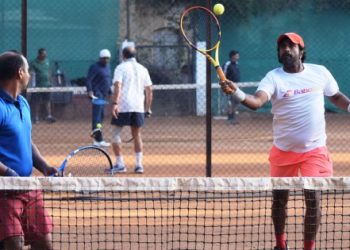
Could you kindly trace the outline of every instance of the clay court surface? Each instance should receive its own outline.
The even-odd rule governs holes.
[[[55,228],[54,235],[55,249],[203,249],[272,249],[274,244],[273,230],[271,218],[271,192],[261,191],[240,191],[192,192],[161,192],[141,191],[139,192],[120,192],[92,193],[86,192],[78,193],[46,195],[46,202],[54,221]],[[336,194],[332,192],[323,194],[322,206],[323,218],[318,237],[317,246],[321,249],[339,249],[335,247],[350,247],[348,229],[349,213],[343,209],[349,206],[349,194]],[[289,204],[287,229],[290,249],[301,249],[302,240],[304,204],[301,190],[291,193]]]
[[[205,176],[206,160],[206,122],[205,117],[195,117],[191,116],[181,117],[159,117],[155,116],[147,120],[143,131],[144,145],[144,161],[145,172],[143,176]],[[228,124],[225,119],[215,118],[212,121],[212,176],[269,176],[268,153],[272,143],[272,116],[268,114],[262,114],[251,112],[240,112],[240,124],[233,126]],[[33,139],[43,154],[53,166],[58,166],[70,151],[80,146],[89,145],[93,142],[89,136],[90,130],[90,118],[75,120],[60,120],[53,124],[41,123],[33,125]],[[350,146],[348,142],[350,138],[350,130],[346,127],[349,120],[348,115],[342,114],[327,113],[326,117],[327,121],[328,146],[334,163],[335,176],[342,176],[350,174],[348,168],[350,161]],[[133,172],[134,165],[133,142],[124,144],[123,151],[128,172],[122,176],[136,176]],[[110,118],[106,117],[104,124],[104,131],[106,140],[110,141]],[[123,138],[130,138],[129,128],[125,127],[123,131]],[[93,176],[99,166],[86,166],[96,169],[88,176]],[[114,157],[111,148],[106,148],[114,162]]]
[[[176,193],[168,192],[152,194],[148,192],[134,193],[121,193],[112,194],[94,193],[45,194],[46,204],[53,218],[55,226],[54,235],[54,244],[57,249],[273,249],[273,232],[271,218],[271,193],[250,195],[228,198],[218,192],[212,200],[202,194]],[[116,175],[122,177],[176,177],[205,176],[206,156],[205,117],[158,117],[154,116],[146,121],[144,131],[144,159],[145,173],[141,175],[133,174],[134,159],[132,143],[126,143],[123,149],[129,173]],[[212,120],[212,176],[234,177],[269,176],[269,170],[267,158],[272,142],[271,124],[272,116],[268,114],[261,114],[243,111],[240,115],[240,124],[235,126],[227,124],[226,119],[216,118]],[[60,120],[53,124],[40,123],[33,125],[33,138],[42,153],[53,166],[58,166],[70,151],[80,146],[91,144],[90,131],[90,119]],[[345,221],[349,221],[349,216],[345,211],[350,205],[346,203],[348,194],[323,195],[323,220],[318,239],[328,239],[319,244],[320,249],[331,249],[335,246],[349,247],[350,243],[339,239],[339,233],[348,238],[348,232]],[[328,145],[331,152],[336,176],[345,176],[349,174],[348,166],[350,162],[350,148],[349,144],[350,132],[347,128],[349,116],[338,114],[327,114]],[[290,249],[300,249],[302,240],[303,200],[299,192],[290,203],[288,226]],[[106,176],[96,162],[90,159],[84,165],[87,171],[85,176]],[[104,128],[106,140],[110,141],[110,131],[109,118],[105,118]],[[130,138],[129,131],[126,127],[123,132],[123,138]],[[112,151],[109,147],[107,150],[114,161]],[[71,200],[65,200],[69,196]]]

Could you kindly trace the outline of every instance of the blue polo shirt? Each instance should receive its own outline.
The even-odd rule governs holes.
[[[9,94],[0,89],[0,162],[17,172],[21,176],[30,176],[32,172],[33,161],[32,158],[32,148],[31,133],[32,129],[29,104],[23,96],[19,95],[15,101]]]
[[[110,66],[109,64],[105,65],[101,64],[100,62],[96,62],[90,66],[87,77],[86,82],[87,91],[93,91],[94,95],[99,98],[103,98],[103,99],[107,98],[110,93],[110,89],[112,84],[112,78]]]

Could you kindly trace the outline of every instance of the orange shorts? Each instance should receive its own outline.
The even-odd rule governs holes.
[[[0,196],[0,241],[13,236],[24,236],[26,244],[31,241],[40,240],[44,234],[52,233],[53,225],[52,220],[44,207],[42,192],[37,190],[25,192],[8,191],[6,192],[1,189]]]
[[[298,176],[300,170],[300,175],[304,177],[329,177],[333,175],[333,169],[332,162],[330,158],[329,153],[326,146],[317,148],[305,153],[300,153],[283,151],[274,146],[273,146],[270,152],[269,160],[270,164],[271,177],[293,177]]]

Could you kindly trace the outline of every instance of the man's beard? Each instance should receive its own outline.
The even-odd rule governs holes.
[[[20,90],[21,92],[27,89],[28,85],[28,83],[24,84],[20,84],[19,88],[20,86]]]
[[[299,59],[292,56],[292,55],[286,53],[284,54],[279,58],[279,62],[283,64],[285,66],[283,67],[289,68],[294,66],[298,64]]]

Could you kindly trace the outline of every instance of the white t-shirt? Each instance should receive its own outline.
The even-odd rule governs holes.
[[[326,145],[326,139],[324,110],[324,96],[333,96],[340,90],[337,83],[331,74],[324,66],[312,64],[304,64],[304,71],[297,73],[287,73],[282,68],[278,68],[271,71],[263,78],[258,87],[257,91],[265,91],[271,99],[272,107],[271,111],[273,115],[273,129],[274,145],[283,151],[306,152],[318,147]]]
[[[143,66],[137,62],[135,58],[131,58],[123,62],[117,66],[114,72],[113,83],[117,82],[121,82],[121,98],[119,104],[119,112],[144,112],[144,91],[145,87],[153,85],[152,84],[148,70]]]

